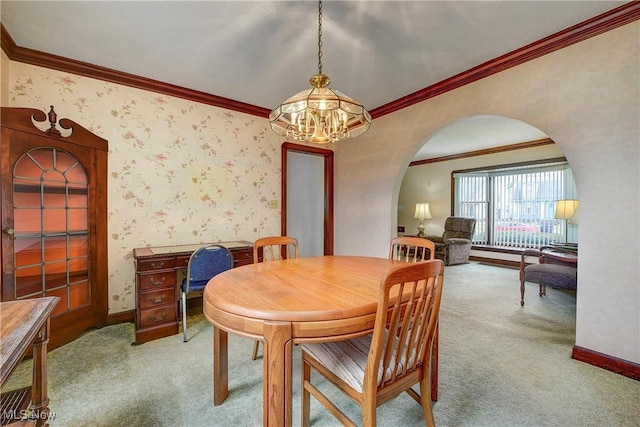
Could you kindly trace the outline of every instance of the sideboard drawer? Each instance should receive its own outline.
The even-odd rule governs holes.
[[[176,304],[171,304],[160,307],[156,307],[140,310],[140,327],[143,329],[149,327],[159,326],[176,321],[177,317]]]
[[[190,255],[186,256],[180,256],[176,257],[176,267],[179,268],[187,268],[190,259]]]
[[[161,291],[153,292],[144,292],[139,294],[139,308],[143,309],[146,308],[153,307],[165,304],[176,302],[175,289],[166,289]]]
[[[170,270],[165,272],[145,274],[139,274],[139,287],[141,291],[165,288],[175,289],[176,283],[176,274],[174,270]]]
[[[166,269],[170,269],[175,267],[175,257],[169,257],[165,258],[156,258],[145,260],[137,260],[137,271],[149,271]]]

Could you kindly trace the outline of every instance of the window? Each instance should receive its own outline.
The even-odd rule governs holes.
[[[473,244],[520,248],[535,248],[549,244],[553,241],[565,241],[567,224],[565,220],[554,218],[556,200],[567,199],[578,199],[572,173],[567,162],[565,160],[540,162],[524,165],[506,165],[476,170],[457,171],[453,173],[454,185],[454,215],[475,218],[477,221]]]

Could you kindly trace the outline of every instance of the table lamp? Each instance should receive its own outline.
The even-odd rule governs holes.
[[[425,219],[430,219],[432,218],[429,207],[429,203],[417,203],[414,215],[414,219],[419,219],[420,223],[417,228],[418,228],[418,232],[417,237],[425,237],[424,231],[425,227],[423,223]]]
[[[565,220],[564,230],[565,234],[565,238],[564,243],[567,243],[568,222],[574,215],[578,207],[578,200],[567,199],[569,200],[560,200],[556,201],[555,212],[554,217],[557,219],[561,219]]]

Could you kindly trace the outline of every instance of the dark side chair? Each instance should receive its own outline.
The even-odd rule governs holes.
[[[187,274],[182,283],[181,288],[182,311],[183,323],[183,342],[187,342],[187,306],[186,302],[187,298],[191,298],[201,296],[206,285],[210,279],[220,273],[232,268],[233,264],[233,257],[230,251],[222,245],[209,245],[197,249],[190,257],[187,268]]]
[[[472,242],[476,224],[476,219],[472,218],[456,217],[448,217],[445,222],[443,236],[427,236],[426,238],[434,242],[436,249],[435,257],[445,262],[445,265],[449,265],[467,263],[469,259]]]

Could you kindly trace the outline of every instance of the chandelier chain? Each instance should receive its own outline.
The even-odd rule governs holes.
[[[318,30],[318,64],[319,74],[322,74],[322,49],[321,51],[322,45],[322,2],[323,1],[319,0],[319,7]]]

